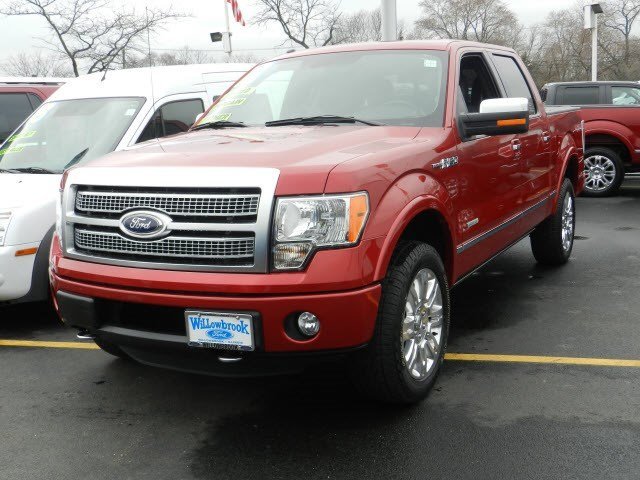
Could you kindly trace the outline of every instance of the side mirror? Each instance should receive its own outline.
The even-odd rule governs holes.
[[[525,98],[501,98],[486,100],[481,103],[479,113],[460,114],[460,125],[463,137],[468,138],[479,135],[485,135],[490,136],[525,133],[529,130],[529,101]]]

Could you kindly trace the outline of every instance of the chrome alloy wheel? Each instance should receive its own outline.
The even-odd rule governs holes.
[[[564,200],[561,221],[562,246],[565,252],[568,252],[571,248],[574,238],[575,220],[574,201],[571,195],[567,194]]]
[[[412,282],[405,303],[405,315],[402,325],[401,345],[405,367],[409,373],[414,379],[421,380],[425,379],[435,366],[441,352],[442,334],[444,316],[442,291],[438,279],[433,271],[425,268],[417,273]]]
[[[616,167],[613,161],[605,156],[601,155],[592,155],[594,156],[587,157],[584,162],[585,167],[586,183],[585,185],[588,190],[596,192],[603,191],[609,188],[614,182],[616,175]]]

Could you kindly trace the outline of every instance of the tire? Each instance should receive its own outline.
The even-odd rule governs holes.
[[[585,154],[585,188],[583,194],[590,197],[604,197],[616,194],[620,187],[624,178],[624,165],[619,155],[614,151],[608,148],[601,147],[588,148]]]
[[[450,319],[450,293],[443,262],[434,248],[424,243],[413,241],[399,243],[386,276],[382,283],[382,292],[374,335],[370,344],[354,356],[350,365],[351,375],[356,387],[367,396],[386,403],[409,404],[425,399],[434,384],[441,368],[446,350]],[[424,285],[425,301],[421,302],[422,310],[416,308],[412,290],[415,280]],[[434,298],[429,309],[429,296]],[[411,308],[416,315],[409,314]]]
[[[131,360],[131,357],[124,352],[120,347],[113,343],[107,341],[103,339],[97,337],[93,340],[99,348],[103,351],[113,356],[126,360]]]
[[[561,265],[567,263],[572,253],[575,231],[575,197],[573,187],[569,179],[565,179],[562,185],[555,212],[536,228],[530,235],[531,245],[534,257],[540,264],[552,266]]]

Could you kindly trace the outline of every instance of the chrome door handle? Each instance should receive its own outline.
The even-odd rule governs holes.
[[[547,143],[549,142],[551,138],[549,134],[545,132],[544,134],[543,132],[543,142]]]
[[[521,150],[522,147],[521,144],[517,143],[513,143],[512,146],[513,151],[517,152]]]

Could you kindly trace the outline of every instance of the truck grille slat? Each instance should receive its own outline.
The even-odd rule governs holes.
[[[76,248],[86,251],[101,254],[152,257],[173,257],[205,260],[210,259],[226,260],[235,259],[243,259],[252,261],[254,254],[255,241],[253,237],[238,238],[186,237],[174,236],[155,241],[142,241],[130,240],[117,233],[104,231],[86,230],[76,227],[75,232],[75,242]]]
[[[260,194],[244,194],[240,195],[222,194],[178,194],[111,192],[89,191],[77,191],[75,207],[78,212],[84,214],[98,214],[102,213],[115,214],[120,214],[135,208],[145,208],[158,210],[171,215],[184,216],[213,217],[257,216],[260,199]]]

